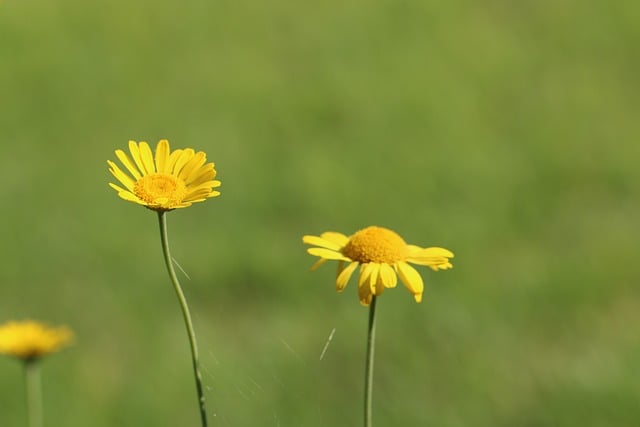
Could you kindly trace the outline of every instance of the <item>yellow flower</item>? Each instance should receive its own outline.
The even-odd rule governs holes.
[[[10,321],[0,326],[0,354],[4,354],[27,360],[32,360],[57,351],[69,344],[73,337],[72,331],[68,328],[63,326],[54,328],[49,327],[41,323],[34,321],[28,320],[23,322]]]
[[[201,151],[196,153],[192,148],[178,149],[171,152],[168,140],[159,140],[155,152],[155,158],[148,144],[144,142],[129,141],[129,150],[131,154],[131,159],[123,150],[116,150],[115,154],[130,174],[126,173],[112,161],[107,161],[111,173],[125,188],[109,182],[111,187],[118,191],[118,196],[125,200],[140,204],[150,209],[161,212],[190,206],[193,202],[201,202],[208,198],[218,196],[220,192],[212,190],[221,185],[220,181],[214,180],[216,173],[213,162],[206,164],[206,154]]]
[[[455,257],[449,250],[437,247],[423,248],[413,245],[409,245],[396,233],[386,228],[371,226],[359,231],[349,237],[337,232],[326,232],[318,236],[307,235],[302,238],[304,243],[315,246],[306,250],[310,254],[321,258],[312,267],[313,271],[328,260],[339,260],[336,284],[337,291],[342,292],[356,268],[360,265],[358,288],[360,302],[366,306],[370,304],[373,295],[380,295],[385,288],[394,288],[397,283],[397,275],[412,294],[417,302],[421,301],[424,287],[421,275],[407,262],[428,266],[435,271],[452,268],[449,258]]]

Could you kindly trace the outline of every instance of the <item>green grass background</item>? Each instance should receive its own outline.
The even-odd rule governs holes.
[[[371,224],[391,227],[413,244],[445,246],[456,253],[453,270],[435,273],[422,267],[427,292],[420,305],[400,286],[380,299],[374,402],[376,426],[636,426],[640,424],[640,267],[638,260],[640,125],[640,7],[636,2],[520,1],[327,0],[323,2],[199,0],[168,2],[2,0],[0,4],[0,241],[0,320],[31,318],[72,326],[78,336],[74,346],[42,363],[47,426],[196,426],[198,417],[187,342],[177,302],[163,266],[155,213],[117,199],[105,161],[130,140],[170,139],[172,146],[202,149],[218,165],[222,196],[168,216],[172,251],[192,280],[183,279],[199,339],[209,415],[214,426],[360,426],[367,309],[359,306],[353,281],[341,295],[333,291],[334,265],[309,273],[313,258],[307,255],[300,236],[334,229],[348,234]],[[25,426],[22,371],[18,362],[0,358],[0,426]],[[322,361],[319,356],[333,329],[335,333]]]

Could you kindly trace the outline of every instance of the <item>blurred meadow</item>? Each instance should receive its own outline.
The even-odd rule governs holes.
[[[418,305],[401,285],[380,297],[374,397],[375,426],[640,426],[640,265],[638,254],[640,127],[640,6],[637,2],[519,1],[328,0],[323,2],[198,0],[167,2],[2,0],[0,4],[0,194],[4,206],[1,224],[0,321],[31,318],[72,327],[78,335],[72,347],[43,361],[45,420],[48,426],[194,426],[198,418],[187,340],[179,309],[163,263],[155,213],[119,199],[106,183],[113,181],[105,162],[129,141],[169,139],[173,148],[190,147],[205,151],[218,170],[222,196],[168,215],[172,254],[191,278],[182,277],[199,341],[209,415],[213,426],[360,426],[367,309],[359,305],[354,279],[341,295],[334,292],[335,263],[309,273],[315,258],[306,254],[301,235],[333,230],[349,234],[369,225],[389,226],[415,245],[447,247],[456,253],[453,270],[435,273],[419,267],[425,281],[425,299]],[[25,426],[24,387],[20,363],[3,356],[0,360],[0,426]],[[334,330],[323,360],[319,355]]]

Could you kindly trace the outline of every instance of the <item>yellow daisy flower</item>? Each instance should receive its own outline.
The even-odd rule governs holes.
[[[407,262],[428,266],[434,271],[452,268],[449,259],[455,257],[451,251],[437,247],[423,248],[408,244],[396,233],[386,228],[370,226],[355,233],[349,237],[337,232],[326,232],[318,236],[307,235],[302,238],[304,243],[315,246],[306,250],[310,254],[321,258],[312,267],[313,271],[328,260],[339,260],[336,284],[337,291],[342,292],[356,268],[360,265],[358,288],[360,302],[366,306],[370,305],[373,296],[382,294],[384,288],[394,288],[397,283],[397,274],[418,303],[421,301],[424,287],[421,275]]]
[[[116,150],[115,154],[130,174],[126,173],[112,161],[107,161],[111,173],[124,187],[111,183],[108,184],[118,192],[118,196],[125,200],[139,204],[156,211],[162,212],[190,206],[193,202],[200,202],[219,195],[218,191],[213,190],[221,185],[220,181],[214,179],[217,173],[213,163],[206,164],[206,154],[201,151],[196,153],[192,148],[178,149],[171,152],[168,140],[159,140],[155,152],[155,158],[147,142],[141,142],[129,141],[130,158],[123,150]]]
[[[54,328],[49,327],[41,323],[34,321],[28,320],[23,322],[10,321],[0,326],[0,354],[4,354],[16,357],[25,360],[32,360],[57,351],[66,346],[70,343],[73,337],[72,331],[68,328],[63,326]]]

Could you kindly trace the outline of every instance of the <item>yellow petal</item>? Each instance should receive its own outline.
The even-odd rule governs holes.
[[[423,294],[424,286],[423,281],[419,273],[412,267],[408,264],[404,262],[397,262],[395,265],[399,276],[404,285],[414,294],[414,296]]]
[[[348,282],[356,268],[358,264],[357,262],[351,262],[348,266],[341,271],[336,280],[336,288],[338,292],[341,292],[346,286]]]
[[[170,175],[175,175],[174,171],[176,163],[181,156],[183,151],[182,149],[176,149],[176,150],[170,153],[169,157],[165,166],[165,173],[169,174]]]
[[[201,151],[195,154],[185,165],[180,172],[178,176],[181,179],[186,183],[188,183],[194,179],[199,176],[200,169],[204,164],[206,160],[206,154]]]
[[[118,158],[136,180],[140,179],[142,175],[138,168],[135,165],[126,153],[119,149],[114,152]]]
[[[211,181],[216,177],[216,173],[215,169],[205,167],[208,165],[204,165],[192,170],[188,177],[185,178],[185,183],[188,185],[197,185],[202,182]]]
[[[125,173],[114,163],[110,161],[107,161],[110,167],[109,171],[113,174],[113,176],[121,182],[129,191],[133,191],[134,185],[135,185],[135,181]]]
[[[332,260],[336,260],[351,261],[351,260],[345,257],[340,253],[329,249],[321,248],[309,248],[307,251],[309,254]]]
[[[371,271],[369,279],[369,285],[373,294],[377,296],[377,284],[379,280],[380,267],[380,263],[373,263],[373,262],[368,265],[371,265],[370,269]]]
[[[452,267],[448,259],[454,257],[453,253],[447,249],[435,247],[430,248],[421,249],[410,252],[410,255],[405,259],[408,261],[416,264],[429,266],[436,269],[444,269]],[[448,265],[449,267],[440,268],[439,265]]]
[[[182,152],[176,161],[173,171],[173,175],[177,177],[179,176],[181,171],[186,164],[192,159],[195,154],[194,150],[190,148],[185,148]]]
[[[443,262],[435,264],[429,265],[430,268],[434,271],[451,269],[453,267],[451,263],[443,261]]]
[[[358,293],[359,299],[361,304],[365,306],[369,306],[372,300],[372,295],[371,290],[369,286],[359,286],[358,289]]]
[[[376,284],[378,279],[379,271],[379,264],[375,263],[365,263],[367,264],[362,264],[358,283],[359,287],[364,286],[369,287],[370,291],[375,294]]]
[[[320,235],[320,237],[328,241],[338,245],[341,247],[345,246],[348,242],[348,237],[341,233],[329,231],[330,232],[325,232]]]
[[[380,264],[380,277],[381,281],[386,288],[392,288],[396,286],[397,282],[397,276],[395,272],[392,267],[387,264]]]
[[[139,145],[140,155],[141,160],[145,168],[146,174],[152,174],[156,172],[153,154],[151,150],[149,145],[145,142],[141,142]]]
[[[314,271],[315,270],[325,263],[326,263],[327,259],[321,258],[320,258],[313,264],[310,270],[310,271]]]
[[[341,249],[341,246],[333,242],[317,236],[305,235],[307,236],[303,236],[303,242],[310,245],[321,247],[338,251]]]
[[[134,194],[128,191],[124,190],[118,192],[118,196],[124,200],[134,202],[142,205],[146,205],[146,203],[139,198]],[[115,186],[111,186],[114,187],[115,189]]]
[[[109,186],[114,189],[118,192],[123,192],[127,191],[127,190],[117,185],[112,183],[108,183]]]
[[[147,174],[146,169],[143,162],[141,158],[139,146],[136,142],[131,140],[129,143],[129,150],[135,164],[140,171],[143,176]]]
[[[159,173],[167,173],[165,168],[167,164],[170,153],[170,146],[168,140],[164,139],[159,141],[156,147],[155,156],[156,171]]]

